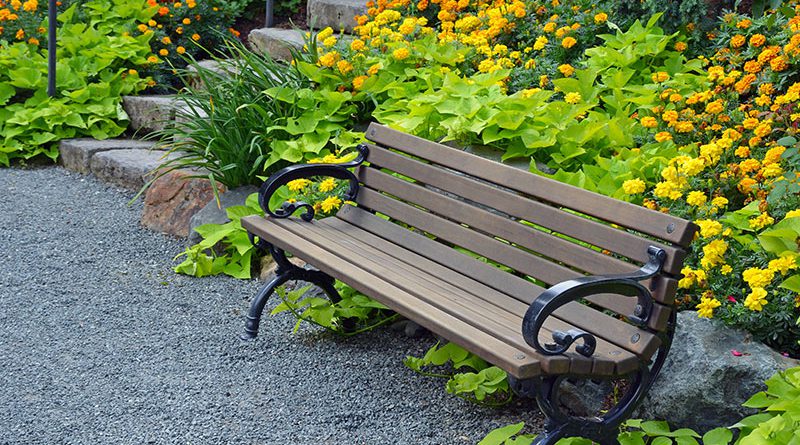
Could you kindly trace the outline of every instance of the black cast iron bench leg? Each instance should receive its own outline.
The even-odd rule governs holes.
[[[245,331],[240,337],[244,340],[253,340],[258,334],[261,317],[266,303],[277,287],[289,281],[296,280],[310,282],[324,291],[332,302],[336,303],[342,299],[334,285],[334,279],[321,271],[300,268],[289,261],[284,251],[261,240],[256,241],[254,235],[249,234],[251,241],[260,251],[271,254],[277,265],[276,276],[263,287],[251,303],[245,325]],[[345,329],[349,321],[345,320]]]

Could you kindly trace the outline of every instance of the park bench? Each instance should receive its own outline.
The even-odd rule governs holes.
[[[615,443],[619,426],[643,398],[664,362],[676,327],[673,301],[682,264],[696,228],[691,222],[597,194],[372,123],[354,161],[343,164],[313,164],[289,166],[273,175],[261,188],[259,199],[267,217],[251,216],[241,220],[257,247],[271,253],[277,264],[276,274],[251,303],[244,338],[255,338],[264,306],[275,287],[291,279],[315,283],[335,301],[339,298],[332,284],[335,277],[393,310],[507,371],[514,392],[535,398],[548,421],[536,444],[551,445],[563,436],[584,436],[604,445]],[[345,203],[335,216],[314,221],[314,207],[303,202],[287,203],[273,212],[267,205],[278,187],[300,177],[330,176],[350,181]],[[559,391],[563,379],[628,379],[627,392],[601,417],[576,417],[565,413],[559,405]],[[287,251],[317,269],[300,268],[287,260]],[[301,218],[289,217],[300,209]]]

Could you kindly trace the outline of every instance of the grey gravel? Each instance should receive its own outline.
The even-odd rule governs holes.
[[[132,194],[57,167],[27,170],[0,169],[0,367],[0,444],[474,444],[493,428],[524,420],[534,429],[540,424],[538,409],[516,405],[499,410],[474,406],[445,393],[442,382],[418,376],[401,365],[406,354],[420,354],[435,341],[430,335],[412,340],[387,329],[348,339],[339,339],[309,326],[292,335],[293,318],[286,314],[266,320],[258,341],[246,343],[238,339],[247,305],[260,283],[221,277],[195,279],[172,273],[172,258],[183,249],[181,241],[139,228],[140,205],[127,206]]]

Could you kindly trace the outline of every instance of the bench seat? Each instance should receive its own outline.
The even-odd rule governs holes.
[[[556,356],[543,356],[528,345],[521,334],[522,319],[530,304],[544,289],[535,284],[503,272],[492,266],[355,207],[344,205],[339,217],[307,222],[292,218],[278,219],[254,216],[243,218],[242,225],[253,233],[270,233],[270,242],[304,260],[438,334],[463,346],[517,378],[530,378],[542,373],[606,376],[622,375],[635,371],[642,356],[650,357],[662,342],[655,335],[576,302],[560,307],[546,323],[539,336],[542,343],[552,342],[552,332],[578,328],[594,334],[598,339],[596,352],[590,359],[572,351]],[[477,275],[505,281],[512,281],[529,301],[523,301],[474,279],[465,269]],[[428,257],[404,247],[418,242],[430,245]],[[508,283],[496,282],[494,287],[509,288]],[[349,221],[368,227],[369,231]]]

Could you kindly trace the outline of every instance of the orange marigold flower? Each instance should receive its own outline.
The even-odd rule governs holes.
[[[770,66],[774,72],[778,72],[786,70],[788,67],[788,61],[786,57],[782,55],[774,58],[770,62]]]
[[[577,43],[576,39],[570,36],[564,38],[561,43],[562,47],[566,48],[568,49],[572,47]]]
[[[168,14],[169,12],[169,8],[164,6],[163,5],[160,9],[159,7],[158,13],[160,16],[164,16]]]
[[[608,17],[606,13],[602,12],[597,14],[594,17],[594,21],[596,24],[600,24],[606,22]]]
[[[172,43],[172,42],[169,36],[166,36],[162,38],[162,43],[166,45],[168,45]]]
[[[744,19],[737,22],[736,27],[742,29],[746,29],[750,27],[752,23],[752,21],[748,19]]]
[[[359,90],[362,88],[363,84],[368,78],[368,76],[367,76],[361,75],[363,76],[357,76],[357,77],[353,79],[353,87],[355,90]]]
[[[196,33],[191,36],[191,39],[195,41],[199,41],[201,37],[200,36],[200,35]]]
[[[176,52],[179,54],[184,54],[186,51],[184,47],[183,46],[179,46],[176,48]]]
[[[191,24],[191,19],[189,18],[184,18],[182,21],[182,22],[184,25],[188,25]]]
[[[166,49],[161,49],[159,52],[160,55],[163,56],[167,56],[169,53],[170,52]]]
[[[749,45],[752,47],[759,47],[763,45],[766,41],[766,37],[764,35],[760,34],[756,34],[752,36],[751,36],[749,40]]]
[[[680,41],[675,43],[674,48],[677,51],[681,52],[686,50],[688,46],[687,45],[685,42]]]
[[[558,71],[563,75],[566,77],[571,77],[575,70],[570,64],[563,64],[558,66]]]
[[[16,39],[20,40],[24,39],[25,35],[25,31],[22,29],[20,29],[16,32],[15,37]]]
[[[670,140],[674,139],[673,138],[671,134],[671,133],[664,131],[665,132],[660,132],[655,134],[654,137],[657,142],[662,142]]]
[[[734,48],[738,48],[742,46],[746,43],[746,39],[744,35],[737,34],[732,37],[730,42],[730,46]]]

